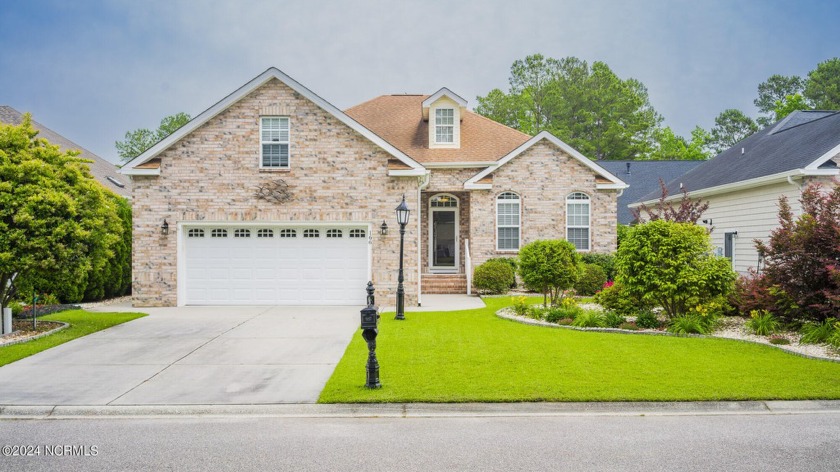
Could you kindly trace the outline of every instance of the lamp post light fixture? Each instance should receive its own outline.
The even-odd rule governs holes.
[[[403,284],[404,280],[404,268],[403,264],[404,254],[404,242],[405,228],[408,223],[410,212],[406,204],[405,195],[403,195],[402,200],[398,207],[395,209],[396,213],[397,221],[400,227],[400,240],[399,263],[398,284],[396,298],[396,320],[405,320],[404,309],[404,303],[405,293]]]
[[[166,219],[165,218],[161,226],[161,234],[164,236],[168,235],[169,231],[169,225]]]

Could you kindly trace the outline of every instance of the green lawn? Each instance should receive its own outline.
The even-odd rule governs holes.
[[[720,339],[692,338],[588,332],[531,326],[495,317],[494,312],[511,302],[509,298],[489,298],[485,309],[455,312],[407,313],[407,321],[395,322],[392,314],[384,313],[381,320],[377,351],[381,372],[382,390],[364,389],[367,348],[360,334],[356,334],[321,395],[320,403],[369,402],[491,402],[544,401],[664,401],[786,399],[840,399],[840,363],[805,359],[770,347]]]
[[[129,321],[142,317],[147,315],[139,313],[97,313],[80,310],[71,310],[40,317],[39,320],[56,321],[63,321],[71,325],[67,328],[51,335],[28,342],[0,347],[0,366],[2,366],[80,337]]]

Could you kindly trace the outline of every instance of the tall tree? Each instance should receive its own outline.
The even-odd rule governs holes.
[[[774,74],[765,81],[758,85],[758,97],[754,101],[755,105],[764,116],[758,117],[757,122],[762,126],[767,126],[775,120],[775,115],[776,103],[781,100],[783,102],[788,95],[794,95],[802,92],[806,83],[800,76],[786,76],[778,74]]]
[[[190,115],[181,112],[174,115],[167,116],[162,119],[158,128],[154,131],[144,128],[126,132],[124,140],[115,142],[118,153],[122,161],[126,162],[136,157],[149,148],[172,133],[191,120]]]
[[[803,95],[816,109],[831,110],[840,110],[840,58],[833,58],[818,64],[816,68],[809,73],[807,79]]]
[[[707,144],[710,138],[709,133],[697,125],[692,132],[690,141],[674,133],[670,127],[659,128],[655,130],[653,135],[655,143],[655,147],[648,157],[650,160],[703,160],[707,159],[711,156],[711,152],[707,148]]]
[[[777,121],[784,118],[793,112],[799,110],[809,110],[811,107],[807,100],[799,93],[792,95],[787,95],[784,99],[776,101],[776,105],[774,109],[774,119]]]
[[[746,115],[741,111],[737,109],[727,109],[720,113],[715,120],[715,125],[711,131],[711,139],[709,143],[710,148],[717,154],[731,147],[741,140],[758,131],[758,126],[754,120]]]
[[[120,241],[123,231],[115,204],[107,195],[107,190],[94,180],[85,161],[78,158],[75,151],[62,152],[58,146],[51,145],[44,139],[36,138],[37,132],[32,128],[30,114],[25,114],[20,125],[14,126],[0,124],[0,303],[4,308],[14,298],[18,289],[28,295],[33,288],[39,289],[61,287],[66,291],[60,295],[71,301],[79,301],[83,297],[89,272],[102,271],[113,254],[113,246]]]
[[[620,79],[604,62],[596,62],[589,66],[586,62],[574,57],[555,59],[536,54],[514,62],[511,68],[510,87],[507,93],[495,89],[477,100],[476,112],[532,135],[544,130],[551,132],[592,159],[629,159],[647,156],[653,148],[653,133],[663,118],[650,105],[647,89],[636,79]]]

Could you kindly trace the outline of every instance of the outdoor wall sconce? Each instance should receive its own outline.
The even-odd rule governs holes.
[[[380,227],[380,234],[383,235],[383,236],[388,234],[388,228],[387,224],[384,219]]]
[[[169,225],[166,219],[165,218],[161,226],[161,234],[164,236],[168,235],[169,231]]]
[[[702,222],[704,224],[712,225],[712,219],[703,219]]]

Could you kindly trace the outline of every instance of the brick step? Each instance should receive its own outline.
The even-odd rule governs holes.
[[[421,280],[421,289],[423,294],[466,294],[467,290],[466,274],[423,274]]]

